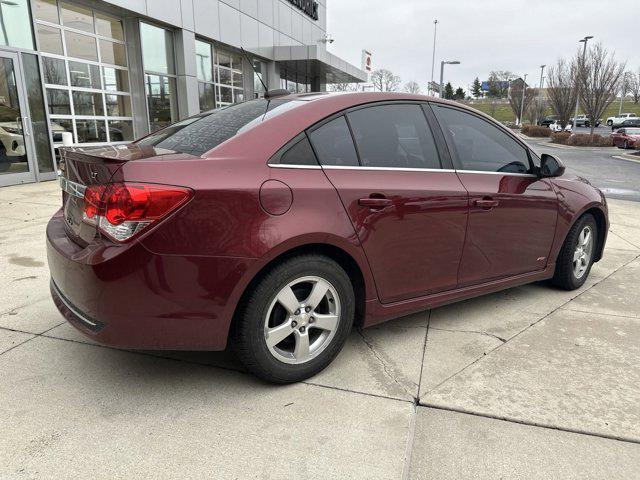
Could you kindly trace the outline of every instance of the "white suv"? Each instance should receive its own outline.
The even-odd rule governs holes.
[[[615,127],[619,125],[623,122],[628,119],[633,119],[640,118],[637,114],[633,113],[622,113],[624,114],[615,115],[617,116],[607,118],[607,122],[606,122],[608,126]]]

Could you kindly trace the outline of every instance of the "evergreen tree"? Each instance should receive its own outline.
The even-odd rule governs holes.
[[[445,87],[444,96],[445,99],[450,99],[450,100],[454,98],[454,93],[453,88],[450,82],[448,82]]]
[[[482,95],[482,84],[479,79],[480,78],[476,77],[473,83],[472,88],[472,93],[475,98],[480,98]]]
[[[454,99],[457,100],[464,100],[465,98],[465,91],[460,87],[458,87],[455,92],[453,96]]]

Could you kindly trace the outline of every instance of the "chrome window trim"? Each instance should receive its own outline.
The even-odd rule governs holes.
[[[538,178],[537,175],[528,173],[503,172],[485,171],[465,170],[461,169],[456,172],[463,173],[484,174],[508,176],[534,177]]]
[[[322,167],[314,165],[304,165],[284,164],[266,164],[271,168],[280,168],[287,169],[285,168],[298,169],[321,169]]]
[[[456,170],[449,169],[445,169],[437,168],[439,169],[425,168],[412,168],[390,167],[376,167],[354,166],[323,166],[322,169],[335,170],[355,170],[378,171],[393,171],[414,172],[418,171],[427,172],[441,172],[454,173]]]

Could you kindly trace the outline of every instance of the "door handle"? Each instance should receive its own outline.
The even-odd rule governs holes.
[[[361,206],[370,208],[371,209],[383,209],[389,206],[392,206],[393,204],[392,200],[387,198],[381,197],[369,197],[365,198],[358,199],[358,204]]]
[[[489,198],[485,198],[477,200],[474,201],[474,205],[483,209],[485,209],[489,210],[499,206],[499,202],[500,201]]]

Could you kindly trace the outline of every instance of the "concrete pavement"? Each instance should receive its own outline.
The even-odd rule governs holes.
[[[640,261],[640,203],[612,200],[610,204],[612,225],[604,260],[595,265],[587,285],[575,292],[562,292],[540,282],[399,319],[367,330],[353,332],[343,352],[329,368],[307,382],[285,387],[269,386],[242,372],[232,353],[127,352],[94,345],[64,322],[49,299],[43,225],[60,204],[58,187],[52,183],[0,188],[0,329],[0,479],[45,478],[352,478],[356,479],[537,478],[637,479],[640,453],[640,299],[637,287]]]

